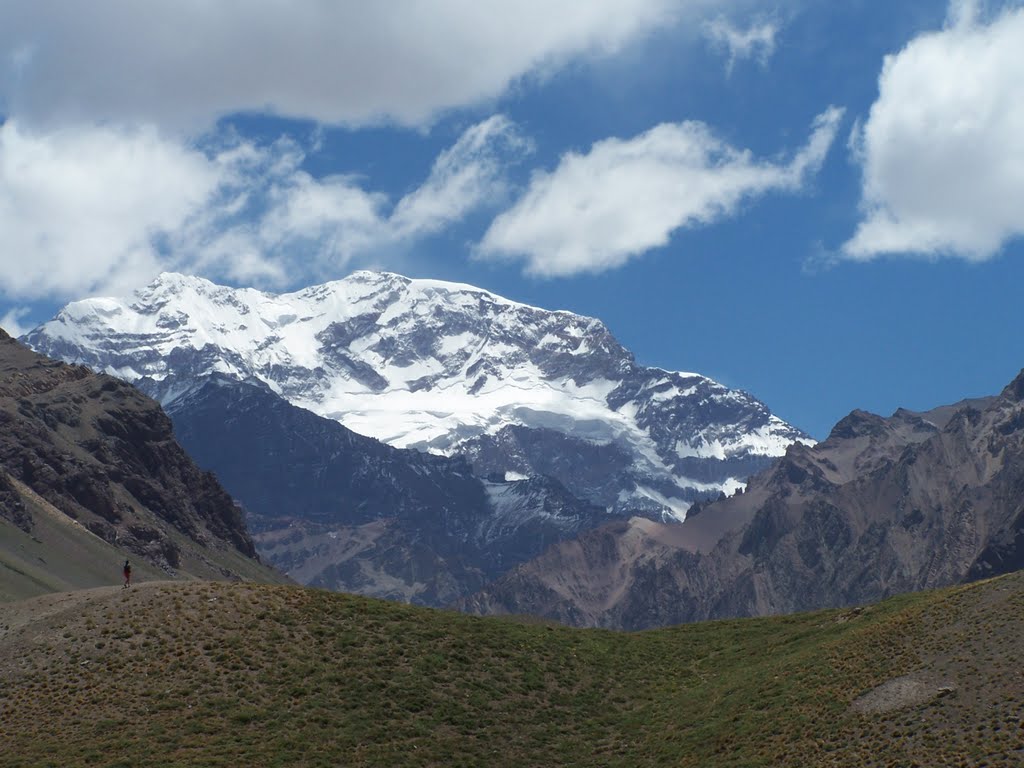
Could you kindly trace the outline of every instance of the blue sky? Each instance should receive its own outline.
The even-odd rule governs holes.
[[[523,302],[599,316],[643,364],[699,372],[751,392],[784,418],[820,438],[853,407],[887,414],[899,406],[919,409],[998,391],[1024,366],[1019,293],[1024,281],[1024,15],[1019,3],[782,0],[771,6],[744,0],[593,0],[587,3],[396,0],[392,3],[147,3],[0,3],[0,325],[17,334],[48,318],[65,302],[91,295],[124,294],[166,269],[194,273],[227,284],[286,291],[369,267],[470,283]]]

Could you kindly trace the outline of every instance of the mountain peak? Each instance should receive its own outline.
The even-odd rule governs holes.
[[[855,409],[835,425],[829,435],[830,440],[834,438],[850,439],[867,436],[875,436],[881,434],[886,429],[886,421],[881,416],[859,409]]]
[[[258,379],[289,402],[395,446],[451,454],[490,442],[507,426],[556,431],[599,447],[613,444],[631,458],[624,494],[681,516],[694,499],[742,485],[743,479],[804,435],[778,419],[752,397],[696,374],[666,371],[638,364],[601,321],[565,311],[550,311],[519,303],[470,285],[364,270],[337,281],[282,294],[219,286],[204,279],[167,272],[131,299],[95,299],[76,303],[25,338],[34,348],[131,380],[189,379],[220,373],[239,380]],[[548,470],[504,459],[493,471],[533,474]],[[620,504],[618,489],[599,502],[606,507]]]
[[[397,280],[407,283],[413,279],[402,275],[384,270],[379,270],[363,269],[354,271],[342,280],[351,281],[356,281],[373,282]]]
[[[238,288],[220,285],[204,277],[173,272],[161,272],[149,285],[135,292],[140,299],[175,295],[192,292],[200,296],[222,296],[238,294],[271,295],[252,288]]]
[[[1001,397],[1016,402],[1020,402],[1024,401],[1024,369],[1017,376],[1001,393]]]
[[[196,275],[188,275],[176,272],[164,271],[159,274],[143,291],[149,291],[161,288],[174,289],[179,289],[183,287],[191,287],[214,288],[219,287],[207,279]]]

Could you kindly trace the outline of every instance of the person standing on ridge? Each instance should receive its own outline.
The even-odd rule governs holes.
[[[124,581],[123,588],[128,588],[131,584],[131,567],[130,562],[126,560],[123,567],[123,571]]]

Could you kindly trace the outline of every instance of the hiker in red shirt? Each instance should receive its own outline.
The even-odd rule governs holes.
[[[123,569],[124,583],[123,588],[128,588],[131,584],[131,567],[130,563],[127,559],[124,564]]]

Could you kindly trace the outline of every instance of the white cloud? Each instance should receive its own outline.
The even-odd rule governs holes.
[[[674,21],[689,9],[708,5],[708,0],[522,0],[512,3],[495,0],[392,0],[388,2],[248,0],[244,3],[153,0],[143,3],[132,0],[49,0],[45,2],[0,3],[0,68],[7,59],[9,72],[0,71],[0,104],[6,103],[8,113],[34,126],[73,122],[152,123],[194,132],[207,129],[218,116],[240,111],[266,111],[333,124],[366,124],[390,119],[406,125],[423,125],[443,110],[480,103],[498,96],[514,81],[577,57],[612,53],[651,30]]]
[[[535,174],[525,195],[509,210],[496,217],[477,250],[482,258],[524,259],[529,273],[546,276],[565,276],[585,272],[599,272],[619,266],[638,254],[666,244],[675,230],[709,224],[734,213],[742,201],[774,190],[797,191],[820,168],[836,134],[843,110],[832,107],[815,120],[810,142],[786,164],[755,159],[749,151],[735,149],[714,136],[706,125],[696,122],[660,125],[630,140],[610,138],[595,144],[587,155],[567,153],[553,172]]]
[[[951,0],[949,4],[947,16],[947,27],[961,27],[970,26],[976,23],[980,15],[980,11],[979,0]]]
[[[159,259],[149,239],[153,234],[174,229],[208,200],[220,182],[220,170],[200,152],[165,140],[154,130],[101,127],[84,130],[61,130],[42,136],[23,131],[17,123],[9,120],[0,127],[0,288],[9,295],[24,297],[71,294],[100,285],[132,285],[156,269]]]
[[[286,138],[264,147],[237,138],[198,148],[164,136],[154,129],[131,129],[107,126],[34,133],[11,120],[0,126],[0,294],[26,299],[120,292],[140,284],[166,268],[271,285],[286,284],[300,279],[334,275],[355,257],[425,237],[479,207],[501,201],[504,194],[504,167],[529,148],[506,117],[496,116],[469,128],[453,146],[440,155],[426,181],[393,206],[384,194],[364,189],[359,180],[348,176],[315,178],[302,169],[303,147]]]
[[[434,164],[429,178],[424,184],[399,202],[389,220],[397,235],[405,236],[435,233],[447,224],[462,217],[482,199],[497,201],[505,194],[503,160],[509,157],[519,157],[532,151],[532,143],[520,135],[511,122],[502,116],[494,116],[466,131],[454,146],[442,153]]]
[[[705,37],[716,47],[726,52],[728,56],[726,68],[730,74],[737,62],[748,59],[756,59],[763,67],[774,53],[778,29],[775,24],[768,22],[755,23],[745,29],[741,29],[724,17],[719,17],[713,21],[705,23],[703,29]]]
[[[16,307],[7,311],[0,319],[0,328],[7,332],[9,335],[15,338],[22,336],[30,330],[32,326],[23,326],[20,322],[22,318],[27,317],[30,313],[30,308]]]
[[[259,255],[268,264],[293,263],[292,273],[304,263],[307,274],[311,264],[319,265],[319,272],[339,270],[358,255],[432,235],[480,206],[499,202],[505,197],[505,168],[530,147],[507,118],[497,115],[468,128],[454,145],[440,154],[425,182],[391,206],[386,195],[365,191],[353,177],[340,176],[317,179],[286,162],[272,174],[260,169],[248,176],[243,186],[251,191],[245,215],[257,219],[257,225],[235,227],[222,222],[206,223],[206,228],[229,240],[210,249],[218,253],[247,252],[255,264]]]
[[[995,256],[1009,239],[1024,235],[1021,207],[1024,191],[1024,9],[1007,10],[986,23],[980,19],[978,2],[962,0],[951,5],[946,29],[917,37],[899,52],[886,58],[879,81],[879,96],[855,138],[855,157],[863,166],[862,206],[864,217],[853,237],[840,250],[846,258],[865,260],[884,254],[912,254],[982,260]]]

